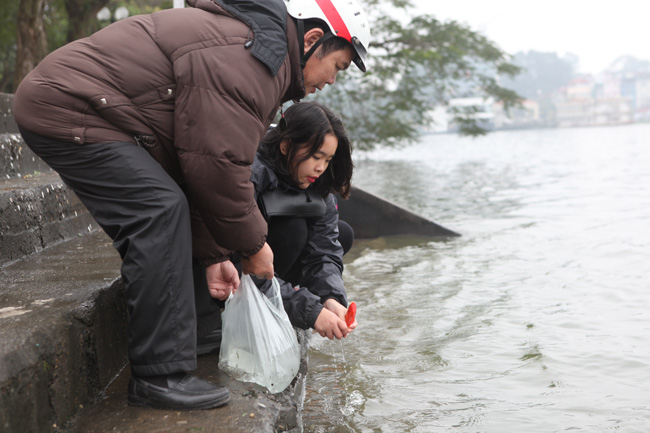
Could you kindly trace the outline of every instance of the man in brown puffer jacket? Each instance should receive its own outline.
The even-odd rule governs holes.
[[[132,374],[128,393],[129,404],[176,410],[206,409],[224,405],[230,398],[228,390],[186,374],[196,368],[196,321],[191,256],[204,263],[211,296],[224,300],[238,286],[240,280],[228,256],[235,250],[243,259],[243,272],[265,278],[273,277],[273,253],[265,241],[267,228],[254,199],[249,170],[259,142],[283,102],[297,99],[335,82],[336,74],[354,62],[365,72],[363,61],[370,36],[366,17],[355,0],[291,0],[288,6],[281,0],[187,0],[192,8],[168,10],[118,21],[88,38],[75,41],[50,54],[24,79],[15,95],[14,114],[26,142],[77,194],[120,252],[129,313],[128,346]]]

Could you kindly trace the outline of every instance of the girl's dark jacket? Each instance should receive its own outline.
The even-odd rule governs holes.
[[[300,276],[298,281],[292,281],[301,288],[295,291],[291,284],[281,282],[281,289],[285,308],[293,325],[305,329],[313,326],[326,300],[332,298],[347,307],[347,299],[342,277],[343,265],[343,249],[338,240],[338,212],[334,196],[330,193],[324,200],[326,204],[326,213],[321,217],[307,218],[308,238],[306,245],[299,257]],[[256,198],[268,189],[276,189],[280,184],[282,188],[296,188],[278,178],[271,162],[261,159],[258,153],[253,162],[251,180],[254,185]],[[267,282],[262,290],[268,289],[271,285]]]
[[[245,257],[256,253],[265,243],[267,226],[256,205],[249,171],[258,145],[282,102],[303,97],[304,89],[296,26],[288,16],[284,0],[188,0],[189,8],[165,10],[148,15],[134,16],[115,23],[86,38],[75,41],[50,54],[22,81],[14,100],[15,119],[22,128],[53,139],[75,143],[139,142],[188,193],[193,209],[192,222],[194,256],[206,262],[223,261],[233,249]]]

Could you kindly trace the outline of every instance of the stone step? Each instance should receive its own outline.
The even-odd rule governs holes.
[[[4,179],[0,180],[0,266],[58,243],[82,235],[98,228],[98,226],[74,193],[66,187],[55,172],[48,172],[32,174],[24,177]]]
[[[43,161],[30,150],[21,137],[11,115],[11,95],[0,94],[0,112],[1,116],[0,129],[0,266],[41,250],[56,243],[67,240],[98,228],[95,222],[74,193],[66,187],[58,175]]]
[[[53,425],[62,425],[74,416],[82,405],[94,400],[126,365],[125,327],[127,319],[120,273],[120,259],[107,236],[101,231],[95,230],[85,235],[62,242],[21,258],[0,268],[0,403],[0,432],[50,432]]]
[[[12,133],[0,133],[0,178],[18,178],[41,172],[50,172],[51,170],[48,165],[32,152],[27,146],[18,132]]]

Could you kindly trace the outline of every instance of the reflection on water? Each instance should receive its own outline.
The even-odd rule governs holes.
[[[649,321],[650,228],[650,150],[647,144],[650,124],[611,128],[500,132],[476,140],[450,136],[427,136],[417,145],[397,151],[376,152],[356,161],[354,184],[464,234],[445,242],[403,237],[358,242],[346,258],[345,279],[350,299],[357,302],[359,327],[344,343],[312,338],[309,381],[303,417],[306,432],[558,432],[646,432],[650,423],[650,347],[647,343]]]

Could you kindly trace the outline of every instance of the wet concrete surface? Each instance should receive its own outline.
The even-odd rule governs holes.
[[[78,433],[117,432],[121,433],[152,432],[255,433],[298,432],[300,423],[298,409],[304,395],[304,384],[306,369],[306,359],[303,360],[303,367],[297,378],[287,390],[277,394],[271,394],[258,385],[236,381],[217,369],[218,354],[199,357],[198,368],[193,374],[205,380],[228,387],[231,394],[231,401],[226,405],[216,409],[196,411],[170,411],[128,406],[127,402],[126,391],[130,373],[127,367],[106,391],[104,399],[93,407],[83,412],[64,432]]]
[[[51,171],[48,165],[34,154],[25,143],[19,133],[0,133],[0,173],[3,173],[3,178],[28,176],[30,174],[36,172],[47,172]]]
[[[0,93],[0,132],[9,132],[18,133],[19,131],[17,126],[14,120],[13,111],[13,94]]]
[[[0,266],[19,258],[39,251],[46,247],[71,238],[97,228],[96,224],[76,195],[64,185],[59,176],[44,162],[29,149],[18,132],[11,115],[11,95],[0,94],[0,163]]]
[[[126,363],[125,331],[126,315],[121,281],[119,277],[120,259],[105,234],[97,231],[60,243],[0,268],[0,419],[0,432],[50,432],[52,424],[62,424],[78,412],[79,406],[91,401],[105,388]]]
[[[19,178],[0,179],[0,265],[13,261],[19,258],[39,251],[46,247],[87,233],[99,227],[74,193],[64,185],[59,176],[53,172],[46,172]]]

